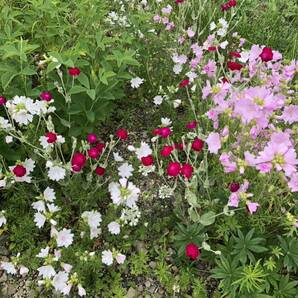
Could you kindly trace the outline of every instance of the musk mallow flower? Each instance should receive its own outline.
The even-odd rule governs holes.
[[[218,152],[221,147],[221,141],[219,133],[211,132],[213,133],[210,133],[206,140],[207,146],[208,144],[208,149],[210,153],[218,154]]]
[[[50,278],[56,275],[55,268],[54,270],[53,266],[49,265],[44,265],[46,266],[42,266],[37,269],[38,273],[39,271],[39,276],[42,276],[44,278]]]
[[[54,164],[52,161],[47,161],[46,166],[48,169],[48,176],[50,180],[55,181],[59,181],[64,179],[66,174],[66,170],[62,167],[59,165]]]
[[[289,124],[293,124],[294,122],[298,122],[298,105],[290,105],[285,107],[283,113],[280,118],[281,119],[285,121],[285,122]]]
[[[120,232],[120,224],[114,221],[112,223],[111,221],[108,225],[108,229],[110,233],[114,235],[118,235]]]
[[[255,202],[247,201],[246,205],[248,210],[250,213],[251,214],[255,213],[260,205],[259,204]]]
[[[102,253],[102,263],[109,266],[113,264],[113,255],[112,251],[108,250],[104,250]]]
[[[102,217],[100,213],[96,211],[92,210],[94,211],[87,211],[83,212],[82,216],[81,216],[85,222],[87,222],[88,225],[90,229],[90,239],[92,239],[96,237],[101,233],[101,229],[99,227],[102,220]]]
[[[72,244],[74,235],[72,234],[70,229],[65,229],[64,227],[64,229],[56,233],[56,237],[57,247],[67,247],[71,245]]]

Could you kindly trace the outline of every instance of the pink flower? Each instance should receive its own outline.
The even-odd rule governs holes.
[[[116,131],[116,135],[119,139],[126,140],[128,138],[128,134],[127,130],[126,130],[122,128],[121,128]]]
[[[95,171],[96,175],[101,176],[103,176],[105,173],[105,168],[99,166],[97,167],[96,167]]]
[[[154,160],[152,155],[147,155],[149,156],[142,157],[141,160],[142,164],[145,166],[150,166],[154,164]]]
[[[193,167],[189,164],[184,164],[181,168],[181,173],[184,177],[188,179],[192,177],[193,171]]]
[[[51,143],[55,143],[57,140],[57,134],[52,132],[49,132],[45,134],[46,139],[47,137],[47,142],[51,144]]]
[[[260,57],[263,62],[267,62],[272,60],[273,58],[273,53],[272,49],[268,47],[264,47],[261,54],[260,53]]]
[[[292,192],[298,192],[298,174],[296,173],[292,175],[290,181],[289,180],[288,185]]]
[[[236,171],[237,169],[237,164],[232,159],[232,155],[229,151],[229,153],[222,153],[219,159],[224,168],[224,172],[227,173],[231,173]]]
[[[174,146],[166,146],[168,145],[164,146],[160,153],[163,157],[166,157],[170,155],[174,148],[172,147]]]
[[[298,105],[290,105],[285,107],[282,116],[281,114],[281,119],[282,119],[286,122],[290,124],[291,124],[298,121]]]
[[[12,170],[15,176],[18,177],[24,177],[26,175],[26,171],[27,172],[25,167],[21,165],[17,165],[12,169],[14,170]]]
[[[176,162],[170,162],[167,168],[167,174],[170,176],[175,177],[179,175],[181,170],[181,168],[180,163]]]
[[[166,138],[171,135],[171,129],[168,127],[164,127],[160,128],[160,129],[159,133],[161,137]]]
[[[193,120],[195,121],[192,121],[186,124],[186,128],[189,129],[195,129],[197,126],[197,121]]]
[[[255,213],[260,205],[257,203],[248,201],[246,205],[247,205],[248,210],[250,213],[251,214]]]
[[[161,17],[159,15],[155,15],[153,18],[154,22],[160,23],[159,22],[161,21]]]
[[[44,91],[40,93],[40,98],[45,101],[51,101],[52,97],[52,94],[48,91]]]
[[[191,29],[193,28],[188,28],[187,30],[187,34],[189,38],[191,38],[195,36],[195,32]]]
[[[80,75],[80,71],[81,72],[79,68],[75,67],[71,68],[68,69],[68,74],[71,76],[75,77]]]
[[[0,106],[1,106],[5,105],[6,101],[6,98],[4,96],[0,96]]]
[[[192,144],[191,148],[195,151],[199,152],[202,151],[202,150],[204,146],[204,141],[198,138],[195,138],[192,143]]]
[[[229,197],[228,206],[237,208],[239,205],[240,197],[238,193],[236,192],[232,193]]]
[[[100,152],[97,147],[93,147],[93,148],[87,150],[88,154],[89,157],[93,159],[97,159],[100,155]]]
[[[97,138],[96,134],[92,133],[89,133],[87,136],[87,140],[89,144],[95,144],[97,142]]]
[[[198,246],[194,243],[190,243],[186,245],[185,250],[186,257],[190,258],[191,260],[195,260],[199,258],[200,256],[200,251]]]
[[[207,74],[207,76],[211,78],[215,77],[217,67],[216,66],[216,62],[212,60],[209,60],[207,64],[203,67],[203,69],[202,73]]]
[[[85,164],[87,159],[85,155],[79,152],[76,152],[73,156],[71,161],[72,167],[73,165],[75,169],[76,169],[84,167]]]
[[[221,144],[220,135],[218,133],[212,132],[212,134],[211,132],[206,140],[207,145],[208,143],[208,149],[210,153],[212,153],[217,154],[220,148],[221,148]]]

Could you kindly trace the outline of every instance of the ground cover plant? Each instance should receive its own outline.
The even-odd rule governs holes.
[[[297,45],[298,9],[296,1],[246,1],[166,0],[58,1],[32,0],[28,1],[11,1],[1,4],[0,67],[0,259],[2,296],[9,297],[195,297],[267,298],[298,297],[298,241],[297,237],[298,219],[297,203],[298,181],[297,164],[298,78]]]

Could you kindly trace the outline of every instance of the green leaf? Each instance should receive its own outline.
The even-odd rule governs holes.
[[[95,121],[95,113],[92,111],[86,111],[86,115],[88,120],[92,123]]]
[[[61,118],[60,117],[60,121],[63,126],[70,128],[71,127],[71,123],[68,121]]]
[[[78,85],[74,86],[73,86],[69,92],[69,94],[76,94],[81,93],[86,91],[86,88],[82,86]]]
[[[188,210],[188,213],[190,217],[193,222],[198,222],[200,218],[198,214],[194,208],[192,207],[191,206]]]
[[[79,76],[77,78],[82,85],[88,89],[90,89],[90,87],[89,80],[87,75],[81,72]]]
[[[3,90],[5,90],[13,79],[13,78],[17,76],[17,73],[13,73],[7,72],[5,73],[3,73],[1,77],[1,82]]]
[[[87,93],[89,97],[93,100],[95,99],[96,95],[96,93],[94,89],[90,89],[86,91],[88,92]]]
[[[206,213],[201,216],[199,220],[200,223],[205,226],[208,226],[214,223],[215,221],[215,216],[216,216],[215,212],[211,211],[210,211]]]
[[[47,73],[49,73],[55,69],[56,67],[60,65],[60,63],[58,62],[50,62],[47,67]]]
[[[26,67],[22,70],[21,74],[30,76],[31,75],[35,75],[36,73],[35,69],[31,68],[28,66]]]

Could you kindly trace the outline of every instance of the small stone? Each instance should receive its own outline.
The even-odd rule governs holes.
[[[150,261],[149,266],[153,269],[157,268],[156,267],[156,262],[152,261]]]
[[[130,287],[126,295],[126,298],[136,298],[137,296],[137,292],[134,288]]]
[[[150,281],[146,281],[145,284],[145,285],[148,289],[151,285]]]
[[[155,286],[151,286],[148,290],[150,293],[154,293],[155,291]]]
[[[143,292],[144,288],[143,285],[139,285],[138,287],[138,291],[141,292]]]
[[[9,252],[7,248],[3,246],[0,246],[0,255],[3,256],[9,256]]]

